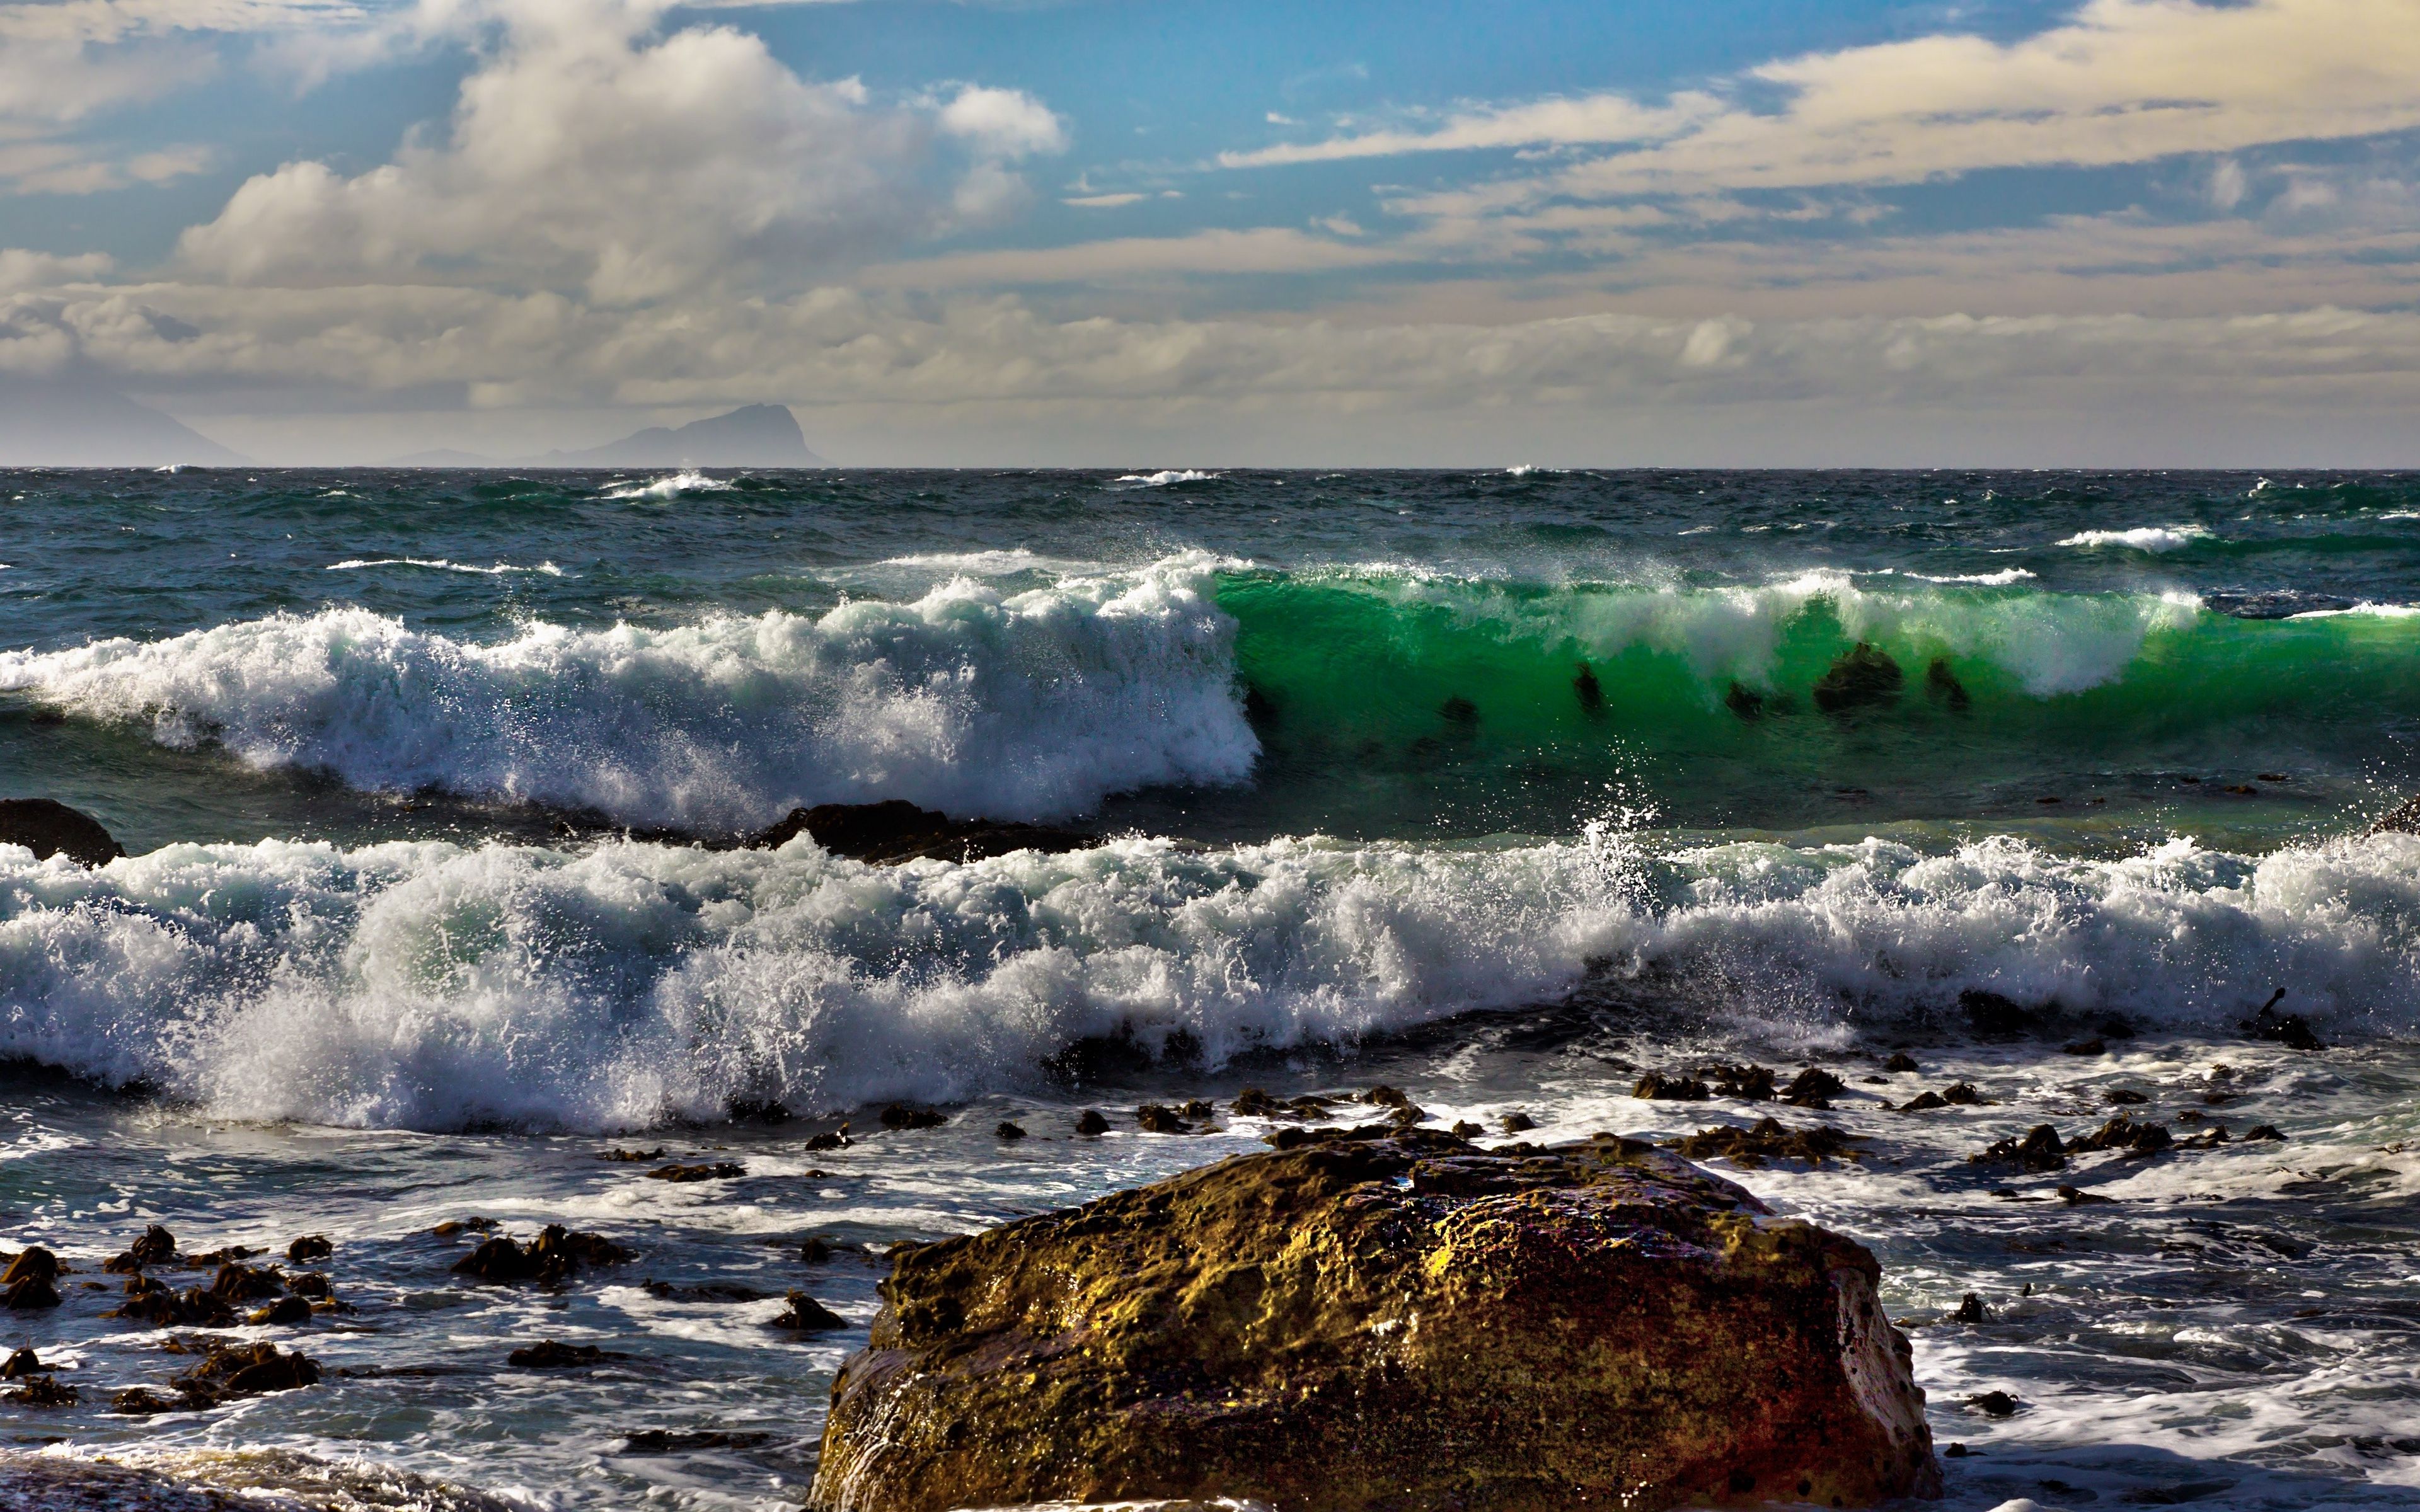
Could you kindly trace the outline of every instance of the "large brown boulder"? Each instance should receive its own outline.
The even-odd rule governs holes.
[[[1587,1143],[1486,1152],[1452,1135],[1415,1131],[1375,1137],[1334,1134],[1286,1151],[1246,1156],[1076,1208],[905,1252],[896,1261],[869,1345],[839,1372],[811,1504],[851,1512],[913,1512],[1066,1500],[1255,1497],[1287,1512],[1536,1512],[1798,1501],[1847,1507],[1940,1489],[1907,1346],[1877,1304],[1878,1263],[1862,1246],[1801,1221],[1776,1217],[1745,1192],[1644,1143],[1601,1135]]]

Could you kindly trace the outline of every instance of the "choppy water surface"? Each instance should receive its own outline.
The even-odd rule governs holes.
[[[2420,1505],[2420,839],[2348,838],[2420,779],[2420,479],[2125,474],[774,474],[184,473],[0,477],[0,794],[56,795],[100,815],[136,854],[98,872],[0,850],[0,1050],[8,1054],[0,1223],[74,1265],[61,1311],[11,1318],[84,1404],[0,1410],[0,1432],[70,1451],[287,1450],[401,1469],[539,1506],[795,1504],[810,1476],[829,1376],[872,1316],[879,1253],[1259,1148],[1253,1119],[1191,1136],[1135,1133],[1137,1102],[1399,1085],[1443,1121],[1528,1112],[1550,1136],[1823,1121],[1868,1137],[1858,1160],[1710,1166],[1873,1246],[1914,1339],[1957,1504]],[[181,1370],[158,1334],[103,1319],[99,1263],[153,1221],[196,1250],[327,1233],[342,1313],[306,1330],[322,1385],[207,1413],[114,1417],[108,1392]],[[556,834],[551,815],[726,836],[806,803],[889,797],[990,817],[1081,819],[1118,838],[1094,852],[871,869],[799,842],[770,853]],[[461,1287],[446,1269],[473,1241],[428,1231],[467,1215],[603,1231],[639,1257],[555,1291]],[[1845,1077],[1835,1111],[1633,1100],[1638,1074],[1745,1058]],[[2224,1144],[2030,1174],[1968,1157],[2045,1120],[2072,1138],[2121,1111]],[[1860,642],[1900,671],[1896,698],[1827,713],[1817,684]],[[2328,1049],[2249,1041],[2237,1026],[2281,987]],[[766,1327],[786,1289],[811,1289],[856,1331],[800,1339]],[[505,1351],[545,1336],[625,1356],[580,1372],[514,1370]],[[613,1148],[742,1165],[744,1177],[671,1184]],[[1880,1105],[1965,1080],[1988,1101],[1901,1115]],[[944,1129],[877,1131],[891,1100],[948,1106]],[[752,1288],[764,1301],[657,1295],[646,1281]],[[1113,1113],[1111,1135],[1073,1136],[1088,1106]],[[848,1118],[856,1144],[808,1148]]]

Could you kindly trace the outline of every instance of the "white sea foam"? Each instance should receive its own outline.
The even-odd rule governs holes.
[[[1879,569],[1881,575],[1899,576],[1942,585],[2006,586],[2035,579],[2036,574],[2026,569],[2011,567],[1990,573],[1957,575],[1932,575],[1893,568]]]
[[[1339,1040],[1559,996],[1595,976],[1652,979],[1655,993],[1699,998],[1736,1026],[1835,1035],[1844,1024],[1987,990],[2178,1027],[2227,1026],[2281,981],[2326,1035],[2412,1030],[2420,994],[2420,840],[2392,835],[2242,858],[2175,841],[2124,860],[2064,859],[2001,837],[1930,856],[1881,840],[1815,849],[1740,843],[1649,859],[1615,839],[1491,848],[1287,840],[1207,853],[1136,839],[1073,855],[873,868],[829,856],[804,838],[776,852],[721,852],[612,841],[582,852],[405,841],[349,852],[322,844],[178,845],[93,871],[0,846],[0,976],[11,983],[0,1049],[110,1081],[147,1080],[231,1117],[437,1129],[494,1121],[603,1129],[718,1114],[730,1099],[779,1097],[803,1112],[903,1098],[938,1101],[1035,1083],[1042,1059],[1084,1038],[1128,1033],[1149,1047],[1181,1035],[1214,1063],[1251,1047]]]
[[[1147,474],[1133,474],[1124,475],[1115,480],[1116,484],[1130,486],[1164,486],[1173,484],[1211,481],[1222,475],[1217,472],[1192,470],[1165,470]]]
[[[857,601],[814,618],[777,611],[663,628],[576,629],[537,622],[497,644],[455,640],[353,607],[229,624],[156,642],[111,640],[63,652],[0,652],[0,687],[88,717],[146,724],[159,743],[184,748],[213,741],[255,765],[321,771],[365,790],[429,790],[596,809],[629,823],[725,827],[763,824],[797,804],[897,796],[959,813],[1033,818],[1087,810],[1110,793],[1161,781],[1225,782],[1246,777],[1258,751],[1232,687],[1233,623],[1209,600],[1212,560],[1186,557],[1122,576],[1078,579],[1016,594],[958,578],[908,603]]]
[[[2058,546],[2082,548],[2118,548],[2155,553],[2171,551],[2212,537],[2212,532],[2203,526],[2190,524],[2179,526],[2145,527],[2118,530],[2098,530],[2082,532],[2056,542]]]
[[[685,494],[729,490],[734,486],[728,480],[721,480],[694,471],[683,471],[650,483],[628,485],[609,490],[600,497],[616,501],[642,500],[668,501]]]
[[[407,566],[473,575],[500,576],[524,573],[558,577],[563,576],[562,569],[550,561],[528,566],[502,563],[482,566],[439,559],[391,558],[387,559],[349,559],[330,564],[325,570],[335,571]]]

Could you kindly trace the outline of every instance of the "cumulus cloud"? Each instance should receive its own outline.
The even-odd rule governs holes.
[[[866,287],[939,287],[1120,282],[1179,275],[1227,277],[1333,270],[1403,260],[1404,252],[1344,244],[1284,227],[1239,230],[1209,230],[1180,237],[1114,239],[1044,249],[1008,249],[945,255],[872,267],[858,281]]]
[[[2409,0],[2090,0],[2065,23],[2011,42],[1948,34],[1805,55],[1756,68],[1735,84],[1783,92],[1779,108],[1760,108],[1754,88],[1681,95],[1652,105],[1615,93],[1463,112],[1431,128],[1362,134],[1225,155],[1228,166],[1249,166],[1482,147],[1626,147],[1592,155],[1536,180],[1540,192],[1596,195],[1908,183],[1985,168],[2056,164],[2105,165],[2288,141],[2360,136],[2420,126],[2420,31]]]
[[[178,253],[189,270],[244,284],[454,280],[576,289],[605,304],[658,299],[710,283],[797,281],[900,242],[996,214],[1022,188],[1014,162],[1064,147],[1064,130],[1047,109],[1020,92],[968,87],[937,108],[878,107],[857,81],[810,82],[775,58],[756,36],[708,23],[659,32],[661,6],[634,0],[465,0],[457,12],[493,26],[494,39],[466,80],[445,133],[409,140],[391,162],[355,176],[306,159],[247,180],[215,219],[184,233]],[[930,186],[942,138],[966,157],[954,185]]]

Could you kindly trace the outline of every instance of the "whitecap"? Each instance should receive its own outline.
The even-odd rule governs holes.
[[[1223,475],[1218,472],[1191,470],[1165,470],[1148,474],[1127,474],[1115,479],[1115,484],[1129,486],[1165,486],[1170,485],[1211,481]]]
[[[2083,548],[2119,548],[2156,553],[2174,550],[2212,537],[2212,532],[2203,526],[2188,524],[2178,526],[2142,527],[2119,530],[2100,530],[2081,532],[2056,542],[2057,546]]]
[[[563,570],[550,561],[528,566],[502,563],[486,566],[455,563],[444,559],[390,558],[386,559],[350,559],[329,564],[324,570],[338,571],[406,566],[475,575],[495,576],[525,573],[557,577],[563,576]]]
[[[646,500],[668,501],[685,494],[729,490],[734,486],[730,481],[717,479],[699,472],[687,471],[644,484],[633,484],[607,490],[601,497],[607,500],[623,501]]]

